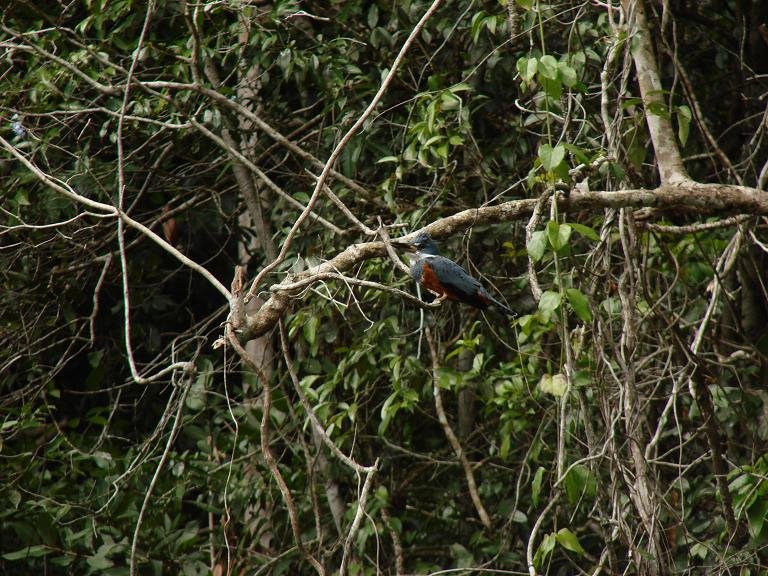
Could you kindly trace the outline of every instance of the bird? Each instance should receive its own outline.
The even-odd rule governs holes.
[[[440,255],[437,243],[425,232],[420,232],[413,240],[397,242],[397,246],[407,251],[411,262],[410,273],[413,280],[439,299],[457,301],[484,310],[491,307],[506,315],[515,315],[514,311],[491,296],[478,280],[473,277],[463,268],[458,264],[447,258]]]

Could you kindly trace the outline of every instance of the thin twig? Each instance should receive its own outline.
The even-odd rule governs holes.
[[[194,380],[194,373],[191,372],[187,374],[187,382],[183,389],[182,393],[178,400],[173,426],[170,432],[162,455],[155,469],[154,474],[145,494],[139,514],[135,525],[130,554],[129,569],[130,576],[134,576],[136,572],[136,554],[140,529],[152,494],[161,472],[164,467],[174,441],[180,429],[180,425],[182,420],[182,412],[184,408],[187,395],[191,387]],[[175,398],[172,394],[171,401]]]
[[[464,470],[470,496],[480,519],[482,523],[487,529],[491,529],[491,522],[488,514],[483,505],[478,492],[473,470],[459,441],[449,423],[443,406],[441,392],[438,379],[439,361],[433,336],[429,327],[424,328],[432,359],[432,368],[433,390],[437,415],[445,435],[452,447]]]
[[[344,543],[343,554],[339,571],[339,576],[344,576],[349,562],[350,553],[353,541],[362,521],[365,511],[365,506],[372,487],[372,482],[379,465],[380,460],[377,458],[370,470],[367,472],[364,484],[358,498],[358,505],[355,516]]]

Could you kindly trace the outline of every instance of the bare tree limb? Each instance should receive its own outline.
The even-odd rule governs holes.
[[[643,0],[622,0],[622,6],[630,25],[633,38],[631,51],[635,64],[638,82],[644,105],[646,119],[656,155],[662,184],[674,184],[690,180],[684,165],[676,142],[669,115],[662,112],[666,107],[663,90],[655,57],[653,53],[651,34],[646,18]]]
[[[746,187],[717,184],[704,184],[689,181],[676,185],[665,185],[653,190],[590,191],[574,189],[568,197],[557,199],[560,211],[601,210],[605,208],[655,208],[654,215],[677,213],[695,216],[738,214],[742,213],[759,214],[768,214],[768,196],[758,190]],[[531,215],[539,199],[512,200],[498,205],[466,210],[438,220],[421,229],[436,238],[444,238],[480,224],[496,224],[520,219]],[[368,242],[351,245],[333,258],[301,273],[288,275],[280,284],[288,285],[319,274],[342,273],[362,261],[386,255],[384,242]],[[271,330],[286,310],[291,301],[290,296],[284,292],[277,292],[272,295],[255,315],[248,317],[241,339],[247,339],[259,336]],[[418,230],[402,238],[408,239],[414,237]]]

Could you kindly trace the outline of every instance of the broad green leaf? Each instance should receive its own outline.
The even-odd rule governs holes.
[[[575,288],[569,288],[565,290],[567,298],[571,307],[579,318],[586,323],[591,322],[592,318],[591,311],[587,297],[579,290]]]
[[[706,544],[696,542],[691,548],[689,552],[692,557],[698,558],[701,560],[705,560],[708,554],[709,550]],[[740,572],[740,576],[745,574],[744,572]]]
[[[104,570],[113,566],[114,562],[110,559],[104,556],[97,554],[98,555],[91,556],[86,559],[87,564],[96,570]]]
[[[585,498],[594,498],[596,491],[596,482],[594,477],[586,466],[580,464],[572,467],[566,475],[564,482],[567,497],[571,505],[575,505],[581,500]]]
[[[26,191],[21,189],[18,189],[14,197],[14,199],[18,206],[29,206],[30,204]]]
[[[319,318],[315,315],[310,316],[304,324],[302,330],[303,335],[305,339],[311,346],[315,345],[317,338],[317,331],[319,324]]]
[[[561,528],[556,535],[556,539],[559,544],[568,550],[576,553],[580,555],[583,555],[585,551],[579,542],[575,534],[567,528]]]
[[[552,55],[544,55],[539,60],[538,71],[540,76],[547,79],[554,80],[558,78],[558,62]]]
[[[368,27],[372,29],[376,26],[377,22],[378,24],[379,14],[378,7],[376,3],[373,3],[368,11],[367,20]]]
[[[471,20],[470,31],[471,36],[473,43],[476,43],[478,39],[480,33],[485,19],[485,12],[481,11],[474,14]]]
[[[497,20],[495,16],[491,15],[491,16],[487,17],[485,21],[486,26],[491,34],[495,34],[497,24]]]
[[[515,510],[512,515],[511,517],[511,521],[515,523],[519,523],[522,524],[527,523],[528,519],[526,515],[522,512],[518,510]]]
[[[566,246],[570,237],[572,229],[570,225],[566,224],[560,224],[552,219],[547,225],[547,234],[549,242],[556,252]]]
[[[447,367],[440,367],[437,372],[437,384],[441,389],[456,390],[461,387],[465,375],[462,373]]]
[[[17,510],[21,500],[21,494],[17,490],[11,489],[7,489],[7,495],[10,501],[13,508]]]
[[[564,160],[566,152],[564,146],[558,145],[553,148],[550,144],[545,143],[540,146],[538,155],[545,170],[551,172]]]
[[[554,534],[550,533],[550,534],[545,535],[534,556],[534,564],[540,567],[554,549],[557,543],[556,539]]]
[[[526,247],[529,256],[537,263],[543,256],[546,250],[547,244],[547,238],[546,231],[540,230],[533,233]]]
[[[684,104],[676,108],[677,113],[678,133],[678,137],[682,146],[684,147],[688,140],[692,115],[690,108]]]
[[[205,405],[206,390],[205,387],[204,380],[200,374],[190,388],[186,398],[186,405],[190,410],[195,411],[202,409]]]
[[[538,68],[538,62],[536,58],[531,58],[523,57],[518,60],[516,66],[519,74],[524,81],[529,82],[532,80],[536,73]]]
[[[575,86],[578,82],[578,77],[575,69],[574,69],[565,62],[559,62],[558,66],[563,84],[564,84],[570,88]]]
[[[669,111],[664,103],[655,101],[647,104],[646,109],[648,113],[668,119],[670,116]]]
[[[748,523],[748,527],[750,535],[753,539],[757,539],[760,535],[768,512],[768,499],[764,495],[762,498],[758,498],[749,508],[747,511]]]
[[[585,237],[591,240],[596,241],[600,240],[599,234],[592,228],[588,226],[576,223],[569,222],[569,224],[573,230]]]
[[[587,164],[591,163],[590,162],[589,158],[584,150],[580,147],[570,143],[564,142],[562,144],[568,152],[574,155],[574,156],[579,163]]]
[[[557,310],[560,305],[562,297],[559,292],[549,291],[545,291],[542,295],[538,305],[538,309],[543,312],[551,312]]]
[[[552,79],[540,76],[539,80],[546,93],[550,98],[554,100],[558,100],[561,98],[563,90],[563,85],[562,81],[558,78]]]
[[[532,8],[533,4],[533,0],[516,0],[516,3],[524,9],[530,11]]]

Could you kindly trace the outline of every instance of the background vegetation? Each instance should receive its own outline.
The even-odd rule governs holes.
[[[305,2],[274,0],[172,1],[90,0],[83,2],[11,2],[0,19],[0,195],[0,572],[11,574],[429,574],[448,573],[565,574],[756,574],[767,566],[768,310],[765,216],[768,5],[746,0],[672,1],[353,1]],[[443,249],[521,313],[514,321],[454,304],[427,307],[392,289],[416,293],[407,275],[386,253],[384,240],[428,228]]]

